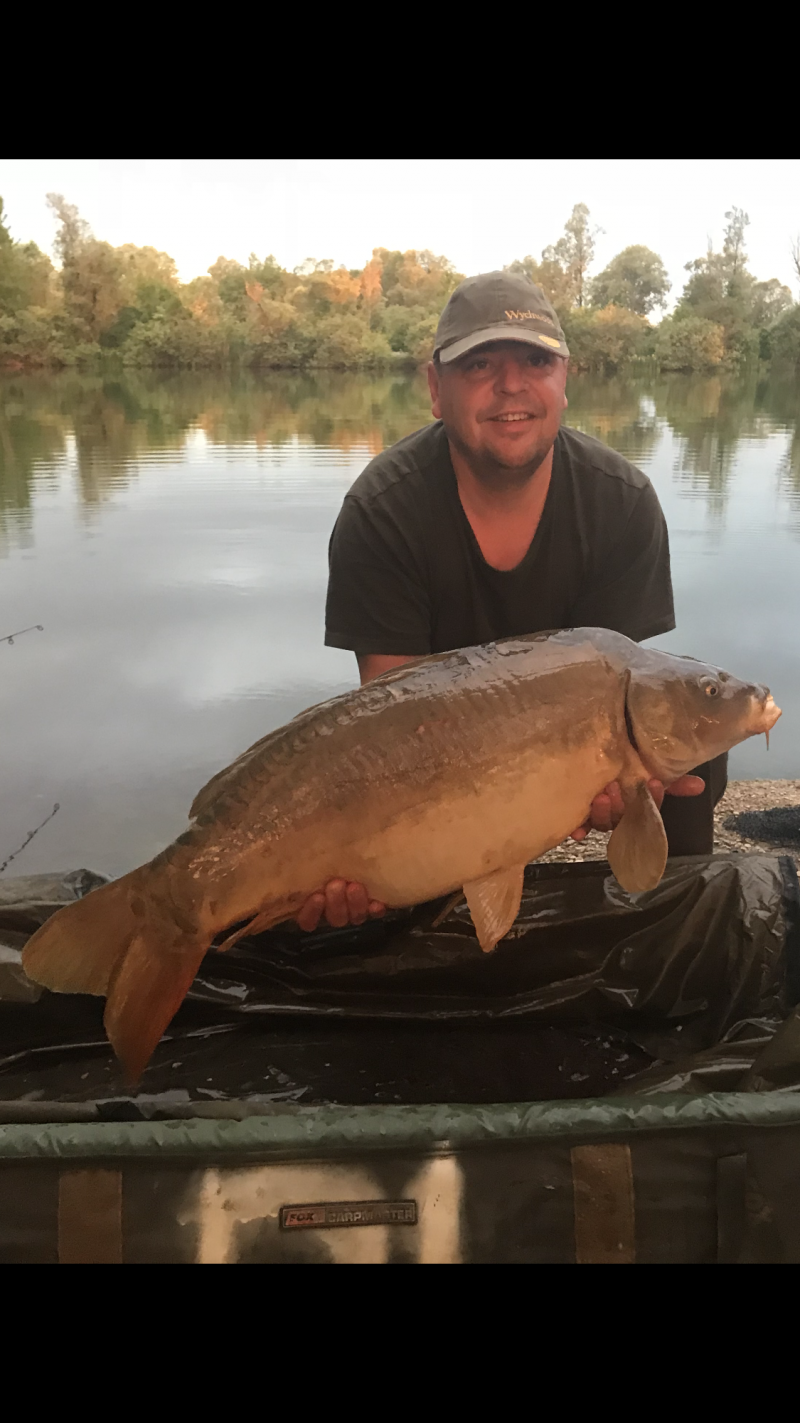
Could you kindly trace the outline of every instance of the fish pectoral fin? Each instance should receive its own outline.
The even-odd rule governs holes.
[[[646,782],[642,780],[621,787],[625,808],[624,813],[608,842],[607,857],[615,877],[627,893],[638,893],[655,888],[663,876],[668,854],[668,844],[663,822]]]
[[[496,871],[486,876],[462,885],[481,949],[485,952],[491,952],[499,941],[510,929],[518,915],[522,894],[524,865],[518,865],[510,868]]]

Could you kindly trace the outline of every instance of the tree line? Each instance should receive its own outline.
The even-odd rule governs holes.
[[[248,265],[220,256],[206,275],[182,284],[173,258],[153,248],[127,244],[117,247],[96,238],[76,207],[55,193],[47,199],[57,224],[54,248],[58,266],[34,243],[14,241],[0,198],[0,368],[15,370],[118,364],[128,367],[334,369],[353,370],[416,366],[429,358],[441,308],[462,277],[450,261],[427,250],[399,252],[377,247],[363,269],[348,269],[310,258],[290,272],[272,258],[251,254]],[[746,246],[747,213],[735,207],[726,213],[722,248],[686,263],[687,280],[673,313],[657,321],[671,287],[659,255],[642,245],[628,246],[592,276],[598,231],[585,204],[576,204],[558,241],[544,249],[539,260],[529,255],[510,263],[507,270],[526,273],[547,293],[563,324],[574,368],[610,374],[634,362],[656,363],[663,370],[704,371],[735,370],[760,362],[800,370],[800,305],[777,279],[757,280],[748,268]],[[800,282],[800,238],[792,244],[793,261]]]

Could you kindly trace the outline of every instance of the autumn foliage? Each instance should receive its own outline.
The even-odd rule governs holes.
[[[334,369],[375,370],[418,365],[430,358],[440,311],[461,277],[448,260],[427,250],[396,251],[378,247],[361,270],[310,258],[289,272],[271,256],[251,255],[247,265],[221,255],[203,276],[182,284],[172,257],[152,247],[115,246],[96,238],[75,207],[55,193],[47,198],[56,222],[53,262],[32,243],[15,242],[0,210],[0,366],[13,369],[117,363],[129,367]],[[626,247],[597,277],[590,277],[598,232],[584,204],[576,205],[560,238],[536,259],[530,256],[510,263],[509,270],[525,273],[544,289],[560,316],[576,368],[610,373],[637,359],[657,360],[666,369],[714,369],[787,353],[800,364],[796,311],[789,290],[774,279],[757,283],[747,270],[744,238],[747,216],[735,208],[728,214],[722,251],[687,264],[689,277],[675,312],[655,327],[651,313],[665,302],[669,284],[661,258],[643,246]]]

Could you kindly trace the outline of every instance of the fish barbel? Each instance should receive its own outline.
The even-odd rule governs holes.
[[[151,861],[55,913],[26,944],[22,964],[31,979],[55,991],[106,995],[105,1030],[131,1081],[138,1078],[216,938],[230,930],[222,948],[295,915],[310,894],[334,877],[365,884],[370,897],[392,907],[411,906],[463,888],[481,946],[489,952],[510,929],[519,910],[525,864],[561,842],[587,818],[594,797],[613,779],[620,783],[625,811],[608,844],[608,860],[621,886],[632,893],[653,888],[663,875],[668,850],[663,824],[646,782],[653,776],[667,783],[750,736],[771,729],[780,714],[768,690],[697,661],[638,646],[618,633],[590,628],[536,634],[420,659],[309,710],[256,743],[200,790],[191,809],[192,827]]]

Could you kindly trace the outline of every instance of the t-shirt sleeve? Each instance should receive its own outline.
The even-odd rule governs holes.
[[[655,491],[649,481],[641,490],[620,538],[601,558],[589,583],[581,591],[572,612],[573,626],[601,626],[620,632],[636,642],[673,630],[675,621],[667,526]]]
[[[376,501],[371,503],[348,497],[336,522],[329,545],[329,577],[326,607],[326,645],[366,654],[423,656],[431,652],[431,613],[427,582],[418,557],[396,519]]]

